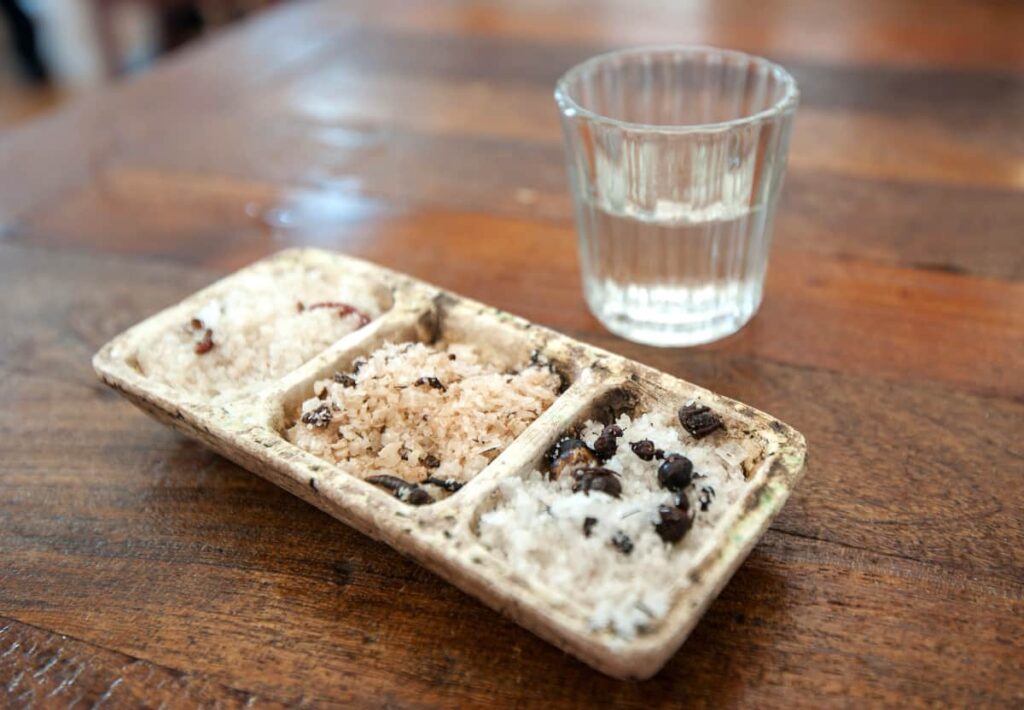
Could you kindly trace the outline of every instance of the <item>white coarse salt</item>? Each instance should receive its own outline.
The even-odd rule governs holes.
[[[623,492],[618,499],[601,492],[572,493],[572,477],[567,474],[552,482],[545,472],[535,471],[501,481],[497,505],[480,517],[478,530],[482,544],[509,565],[514,574],[549,593],[571,597],[574,604],[584,609],[592,631],[607,631],[620,640],[628,640],[654,628],[669,612],[676,594],[690,583],[688,573],[695,566],[716,524],[742,494],[746,483],[737,454],[742,453],[742,447],[722,458],[710,440],[694,440],[682,430],[672,412],[642,414],[634,420],[624,414],[614,422],[623,429],[615,455],[601,465],[619,473]],[[699,477],[685,492],[695,516],[693,528],[675,545],[662,540],[655,529],[660,505],[675,505],[674,494],[660,487],[657,478],[658,460],[644,461],[633,453],[629,444],[647,438],[667,453],[680,453],[690,458]],[[587,421],[580,436],[591,445],[604,427],[598,422]],[[626,555],[610,542],[615,535],[626,535],[633,547]],[[716,492],[706,511],[700,511],[700,490],[707,486]]]

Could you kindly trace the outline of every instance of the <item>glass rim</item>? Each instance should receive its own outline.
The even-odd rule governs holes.
[[[737,50],[723,49],[707,45],[675,44],[657,44],[614,50],[596,55],[572,67],[561,76],[556,83],[554,97],[562,115],[579,115],[592,122],[613,126],[621,129],[642,132],[678,134],[719,132],[771,119],[796,106],[800,93],[795,79],[783,66],[762,57]],[[701,53],[742,59],[765,67],[782,81],[785,93],[772,106],[754,113],[725,121],[691,124],[647,124],[616,119],[586,108],[573,99],[567,85],[585,71],[613,59],[642,55],[656,55],[670,52],[694,55]]]

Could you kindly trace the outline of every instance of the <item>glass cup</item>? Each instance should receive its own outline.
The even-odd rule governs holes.
[[[574,194],[584,292],[590,310],[612,332],[633,341],[659,346],[683,346],[709,342],[736,332],[754,315],[761,301],[774,213],[782,184],[792,121],[800,97],[793,77],[778,65],[740,52],[701,47],[670,46],[625,50],[597,56],[569,70],[558,82],[554,95],[560,110],[571,186]]]

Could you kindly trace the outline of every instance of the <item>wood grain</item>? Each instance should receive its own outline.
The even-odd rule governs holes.
[[[170,213],[166,223],[182,228],[176,242],[189,248],[188,258],[235,267],[283,246],[315,241],[430,280],[556,328],[572,328],[581,321],[594,324],[577,296],[581,288],[574,261],[575,244],[570,224],[539,225],[528,220],[491,218],[478,213],[392,209],[372,199],[325,196],[320,191],[300,191],[271,202],[269,218],[279,209],[294,215],[282,229],[266,223],[266,208],[245,210],[244,205],[266,205],[267,187],[208,183],[210,192],[181,190],[182,199],[167,201],[161,188],[150,198],[132,199],[136,192],[111,204],[104,186],[100,195],[89,195],[62,225],[51,214],[40,232],[70,245],[77,238],[65,236],[87,212],[97,211],[122,217],[121,223],[92,237],[106,248],[133,251],[142,246],[135,237],[142,222],[157,211]],[[732,351],[755,352],[772,360],[895,378],[926,378],[950,382],[982,392],[1024,399],[1024,383],[1019,376],[1019,353],[1024,351],[1024,283],[1011,283],[804,252],[779,245],[770,273],[765,304],[757,320],[730,341]],[[214,197],[218,188],[233,210]],[[570,304],[553,312],[549,303]],[[937,347],[945,353],[942,359],[932,357]],[[192,223],[200,214],[204,221],[196,229]],[[972,367],[980,358],[988,367]],[[427,240],[431,249],[419,248]]]
[[[308,238],[344,248],[362,232],[376,229],[378,221],[416,225],[418,219],[465,232],[473,218],[486,218],[497,242],[509,230],[529,236],[538,220],[571,232],[571,206],[563,190],[561,164],[535,151],[483,152],[482,156],[450,178],[399,183],[363,174],[361,187],[343,183],[286,187],[267,181],[198,172],[117,167],[98,173],[88,185],[64,196],[59,209],[42,212],[7,229],[8,241],[67,246],[86,240],[112,250],[155,252],[164,233],[188,242],[188,248],[166,248],[167,256],[200,264],[243,265],[262,244],[273,249],[272,232],[298,231]],[[788,178],[775,236],[776,247],[834,258],[863,260],[913,268],[1013,280],[1024,278],[1024,252],[1019,248],[1020,224],[1024,222],[1024,202],[1017,191],[899,183],[793,172]],[[490,159],[510,168],[501,173],[504,189],[485,184],[483,164]],[[294,223],[283,226],[274,213],[283,209],[290,213]],[[487,213],[480,212],[488,195],[495,201]],[[984,234],[984,249],[969,236]],[[573,240],[563,238],[550,248],[559,249]],[[152,240],[139,240],[140,229],[153,236]],[[448,147],[468,151],[473,147],[464,143]],[[369,188],[371,178],[381,189]]]
[[[218,685],[201,676],[195,677],[151,663],[18,622],[0,618],[0,676],[6,697],[12,706],[41,707],[75,707],[89,702],[96,707],[103,705],[118,707],[216,706],[226,708],[274,708],[283,706],[254,695]]]
[[[754,5],[738,0],[716,3],[710,11],[702,4],[668,4],[655,0],[632,3],[564,1],[553,6],[540,0],[499,3],[497,8],[453,1],[437,3],[426,0],[411,2],[362,0],[351,14],[372,19],[374,25],[420,31],[446,31],[456,26],[462,33],[500,38],[510,36],[557,43],[572,41],[626,43],[682,42],[739,46],[760,54],[782,53],[840,64],[877,63],[911,67],[930,66],[1003,68],[1023,66],[1024,56],[1018,39],[1024,25],[1019,12],[1008,2],[959,3],[954,0],[916,0],[894,3],[883,0],[823,5],[812,0],[771,0]]]
[[[1024,704],[1024,448],[1024,265],[1023,8],[1010,2],[772,2],[500,3],[356,1],[286,5],[171,57],[150,74],[77,101],[56,114],[0,135],[0,705],[445,707],[912,706],[1016,707]],[[664,671],[646,683],[620,683],[597,675],[400,557],[130,409],[94,380],[88,358],[109,337],[233,268],[294,243],[336,248],[438,283],[763,408],[805,432],[811,449],[806,477],[771,530]],[[604,332],[583,305],[551,85],[570,63],[614,45],[680,40],[727,45],[771,55],[792,67],[804,91],[764,304],[756,319],[736,336],[702,349],[660,350],[629,344]]]

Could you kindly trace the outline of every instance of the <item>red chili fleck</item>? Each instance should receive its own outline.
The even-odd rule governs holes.
[[[359,327],[367,325],[370,321],[368,315],[351,305],[343,302],[325,301],[312,304],[308,306],[309,311],[320,308],[328,308],[337,309],[339,317],[344,317],[353,314],[358,317]]]
[[[212,337],[212,329],[206,329],[202,339],[196,343],[194,350],[196,354],[201,355],[205,354],[214,348],[214,343]]]

